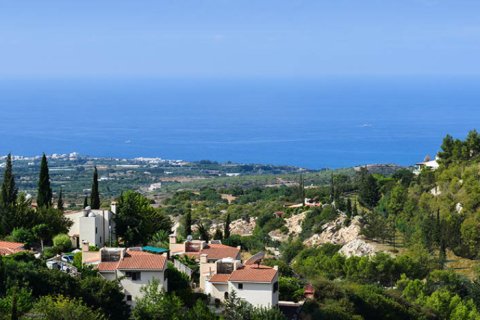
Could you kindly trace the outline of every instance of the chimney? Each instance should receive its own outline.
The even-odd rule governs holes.
[[[114,201],[112,202],[111,203],[111,207],[110,211],[114,214],[118,213],[117,212],[117,203],[118,202]]]
[[[200,264],[206,264],[207,262],[207,256],[209,255],[205,254],[201,254],[200,257]]]
[[[176,244],[177,242],[176,236],[175,234],[171,234],[170,236],[169,234],[169,244]]]
[[[276,266],[273,266],[273,269],[278,271],[278,265],[274,265]]]
[[[89,250],[89,242],[87,241],[83,241],[82,244],[82,252],[88,252]]]

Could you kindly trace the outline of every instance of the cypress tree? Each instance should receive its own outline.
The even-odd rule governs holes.
[[[332,172],[330,182],[330,200],[332,203],[335,199],[335,193],[336,195],[335,191],[334,180],[334,176]]]
[[[98,187],[98,174],[96,166],[95,165],[94,170],[93,179],[91,192],[90,205],[92,209],[100,209],[100,199]]]
[[[52,204],[52,191],[51,187],[50,182],[49,172],[47,159],[45,154],[43,154],[41,162],[39,180],[38,184],[37,205],[39,207],[44,207],[49,208]]]
[[[352,216],[354,216],[358,215],[358,212],[357,201],[355,201],[352,208]]]
[[[84,201],[83,208],[86,209],[84,208],[88,207],[88,196],[85,196]]]
[[[230,236],[230,213],[227,213],[225,223],[223,237],[224,235],[224,239],[228,239]]]
[[[57,203],[57,209],[63,211],[64,209],[63,195],[63,191],[64,190],[60,189],[59,197]]]
[[[191,228],[192,224],[191,209],[188,209],[187,214],[186,212],[185,223],[185,230],[186,236],[192,235],[192,230]]]
[[[352,203],[350,198],[348,198],[346,202],[346,213],[348,217],[351,217],[352,215]]]
[[[6,165],[5,167],[3,183],[1,188],[0,203],[4,208],[10,206],[15,205],[17,196],[18,190],[15,185],[11,155],[12,154],[8,154],[6,161]]]

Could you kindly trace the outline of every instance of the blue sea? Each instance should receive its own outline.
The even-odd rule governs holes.
[[[448,133],[463,138],[470,129],[480,128],[480,79],[472,77],[326,77],[318,79],[212,79],[102,78],[0,79],[0,154],[35,155],[45,153],[66,153],[75,151],[85,155],[112,157],[160,157],[168,159],[231,161],[245,163],[265,163],[300,166],[314,169],[344,167],[373,163],[392,163],[410,165],[423,159],[426,154],[435,155],[443,137]]]

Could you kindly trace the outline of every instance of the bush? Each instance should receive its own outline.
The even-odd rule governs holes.
[[[12,232],[11,237],[12,241],[23,243],[27,246],[25,247],[30,247],[35,240],[35,238],[32,233],[31,230],[24,228],[15,228]]]
[[[70,238],[67,234],[57,234],[53,239],[53,241],[54,247],[58,248],[60,251],[64,252],[69,250],[70,248],[71,250],[72,244]]]

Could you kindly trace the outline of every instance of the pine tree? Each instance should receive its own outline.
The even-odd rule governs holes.
[[[57,203],[57,209],[63,211],[64,209],[63,195],[63,191],[64,190],[60,189],[59,197]]]
[[[93,179],[91,193],[90,205],[92,209],[100,209],[100,199],[98,187],[98,175],[96,166],[95,165],[94,170]]]
[[[11,154],[8,154],[6,161],[6,165],[5,167],[3,183],[1,189],[0,201],[0,205],[4,207],[15,205],[17,196],[18,190],[15,185],[15,181],[13,173],[13,168],[12,163]]]
[[[230,213],[227,213],[225,222],[224,231],[223,235],[224,239],[228,239],[230,236],[230,222],[231,224],[230,217]]]
[[[50,182],[49,172],[47,159],[45,154],[43,154],[41,162],[39,180],[38,184],[37,205],[39,207],[47,207],[45,208],[51,207],[52,203],[52,191],[51,187]]]
[[[185,232],[186,236],[192,235],[192,230],[191,228],[192,224],[191,209],[189,209],[186,214],[185,219]]]
[[[84,201],[83,207],[84,209],[88,207],[88,196],[85,196]]]
[[[366,168],[362,168],[360,172],[359,195],[359,200],[361,204],[371,209],[375,207],[380,199],[381,195],[377,182],[374,176],[368,172]]]

